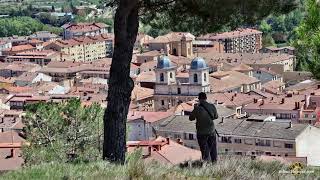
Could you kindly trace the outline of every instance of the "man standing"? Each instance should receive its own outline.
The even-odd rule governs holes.
[[[213,120],[218,119],[218,114],[216,108],[213,104],[207,102],[207,97],[205,93],[201,92],[198,97],[199,101],[199,103],[194,106],[194,109],[189,117],[190,122],[191,121],[196,120],[196,126],[198,143],[201,151],[202,157],[203,160],[207,161],[216,162],[217,160],[217,153],[216,132]]]

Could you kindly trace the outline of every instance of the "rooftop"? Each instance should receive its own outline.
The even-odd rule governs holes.
[[[225,118],[222,124],[221,120],[215,120],[215,126],[217,130],[220,135],[228,136],[241,136],[254,138],[256,137],[261,138],[282,139],[289,140],[293,140],[304,130],[310,125],[306,124],[292,124],[292,127],[289,127],[289,123],[277,122],[264,122],[248,121],[245,119],[231,119]],[[162,131],[181,132],[192,133],[196,132],[195,121],[189,121],[188,116],[174,116],[168,118],[162,123],[160,125],[158,130]]]
[[[103,23],[69,23],[67,24],[66,24],[62,26],[63,28],[69,30],[67,31],[78,32],[83,32],[92,31],[101,30],[99,29],[104,28],[109,27],[109,26]]]
[[[253,77],[248,76],[242,73],[235,71],[220,71],[218,72],[217,72],[210,74],[210,85],[213,92],[224,92],[237,88],[241,87],[243,85],[247,85],[255,83],[259,83],[259,80]]]
[[[197,38],[197,39],[202,40],[221,40],[225,39],[234,38],[242,36],[254,35],[258,34],[262,34],[262,32],[254,29],[246,28],[248,29],[243,29],[239,28],[239,29],[234,31],[228,32],[218,33],[214,33],[203,35]]]

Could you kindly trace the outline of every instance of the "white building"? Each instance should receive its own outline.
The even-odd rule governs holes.
[[[4,41],[0,40],[0,56],[2,56],[2,51],[6,49],[12,48],[12,43],[9,41]]]
[[[192,60],[190,68],[188,73],[189,75],[189,82],[182,82],[176,79],[176,68],[167,56],[163,56],[158,59],[157,66],[155,70],[156,75],[155,92],[154,98],[155,100],[155,111],[164,110],[174,107],[179,103],[189,101],[195,98],[201,92],[210,92],[209,73],[209,69],[206,63],[203,58],[197,57]]]
[[[15,80],[15,84],[18,86],[31,86],[33,84],[41,82],[50,82],[52,81],[52,77],[44,74],[43,73],[29,72],[25,72]]]

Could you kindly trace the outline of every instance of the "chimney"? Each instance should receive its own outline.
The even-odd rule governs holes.
[[[224,117],[222,117],[220,123],[220,124],[224,123]]]
[[[218,105],[218,100],[215,100],[215,105]]]
[[[292,128],[292,122],[289,122],[289,127],[287,128]]]
[[[282,104],[284,104],[285,100],[285,98],[282,98],[281,103]]]
[[[12,148],[10,152],[11,157],[15,157],[15,150]]]
[[[166,139],[167,144],[170,145],[170,138],[168,136]]]
[[[7,157],[6,155],[6,159],[10,158],[14,158],[15,156],[15,151],[12,147],[12,149],[10,149],[10,153]]]
[[[184,110],[181,111],[181,116],[185,115],[184,114]]]
[[[309,106],[309,97],[306,93],[305,98],[304,110],[305,109]]]
[[[176,142],[181,145],[183,145],[183,142],[179,137]]]
[[[152,151],[152,147],[150,145],[148,148],[148,156],[151,156]]]

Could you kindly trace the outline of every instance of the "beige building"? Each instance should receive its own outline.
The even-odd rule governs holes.
[[[216,34],[208,34],[201,36],[196,39],[200,40],[206,40],[219,42],[224,45],[224,49],[226,53],[257,53],[262,47],[262,32],[254,29],[246,28],[248,29],[239,29],[235,31],[227,32]]]
[[[170,109],[170,108],[175,106],[179,103],[189,101],[193,99],[201,92],[210,92],[209,73],[209,69],[205,62],[203,58],[198,57],[192,60],[190,69],[189,70],[187,78],[183,80],[179,80],[176,76],[176,68],[167,56],[164,56],[159,58],[157,66],[155,70],[156,76],[155,93],[154,97],[155,101],[155,111]]]
[[[251,77],[243,73],[236,71],[218,71],[220,72],[215,72],[211,74],[210,73],[210,78],[211,92],[231,92],[246,93],[250,91],[259,90],[261,89],[261,82],[257,79],[253,77]]]
[[[109,37],[104,34],[101,35],[84,37],[79,38],[75,38],[67,40],[58,40],[49,44],[45,46],[45,49],[51,49],[69,55],[71,61],[82,62],[89,62],[98,60],[106,57],[107,55],[106,51],[107,51],[106,41],[108,41]]]
[[[188,57],[192,57],[193,55],[193,43],[194,37],[192,34],[188,33],[177,32],[173,32],[163,36],[158,36],[158,37],[154,39],[149,41],[149,50],[153,50],[162,51],[167,55],[171,55]]]
[[[46,50],[36,51],[35,50],[31,51],[21,52],[14,55],[10,55],[5,58],[5,61],[8,62],[15,62],[13,61],[22,62],[28,62],[37,64],[41,66],[47,65],[49,62],[54,61],[66,60],[70,57],[68,55],[64,54],[51,50]]]
[[[316,166],[320,166],[320,144],[317,140],[320,136],[320,129],[306,124],[296,124],[268,121],[266,121],[263,117],[260,119],[255,118],[253,119],[240,119],[242,120],[230,119],[216,120],[215,122],[216,128],[220,136],[218,139],[218,152],[221,154],[232,154],[257,157],[262,155],[282,157],[286,159],[295,158],[307,163],[307,165]],[[181,139],[184,143],[185,146],[198,149],[198,145],[196,135],[195,122],[188,120],[188,116],[172,116],[162,121],[158,127],[156,127],[158,135],[175,139]]]

